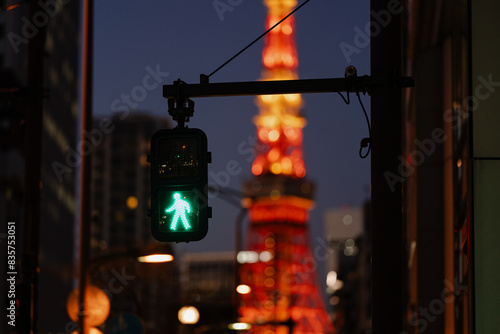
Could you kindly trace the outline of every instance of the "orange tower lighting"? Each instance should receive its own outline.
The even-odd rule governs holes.
[[[300,94],[262,95],[256,98],[260,113],[254,119],[257,129],[257,155],[252,165],[253,179],[245,184],[245,193],[250,195],[248,200],[250,224],[246,237],[247,248],[259,257],[255,260],[242,263],[240,269],[240,282],[250,288],[249,293],[241,295],[240,321],[251,324],[250,333],[291,333],[290,325],[295,333],[334,333],[334,328],[325,308],[320,292],[315,260],[309,248],[309,211],[313,205],[314,185],[305,179],[306,171],[302,150],[303,128],[307,123],[300,113],[303,102]],[[291,16],[267,34],[262,56],[263,68],[263,80],[288,80],[297,79],[298,58],[295,41],[295,18]],[[293,0],[264,0],[268,10],[266,29],[271,27],[289,13],[297,3]]]

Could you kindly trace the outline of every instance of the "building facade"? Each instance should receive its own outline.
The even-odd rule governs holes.
[[[67,156],[71,150],[77,150],[77,132],[79,119],[81,28],[81,1],[60,2],[52,5],[34,1],[12,3],[8,1],[1,1],[0,24],[1,35],[0,40],[1,91],[0,102],[2,125],[2,173],[0,218],[4,221],[13,221],[17,224],[16,247],[18,317],[19,331],[37,330],[42,333],[63,331],[69,320],[65,306],[74,278],[75,252],[74,233],[76,206],[76,181],[78,174],[78,163],[68,163]],[[1,326],[3,333],[13,329],[2,322]],[[6,302],[6,295],[1,295],[2,305]]]
[[[370,263],[371,253],[369,215],[370,208],[368,202],[364,206],[354,207],[346,206],[327,210],[324,215],[325,242],[323,246],[327,249],[324,256],[326,271],[326,279],[327,307],[338,333],[362,334],[371,331],[371,294]]]
[[[126,245],[144,245],[153,240],[147,214],[150,207],[150,166],[147,159],[149,153],[150,139],[154,132],[160,129],[169,128],[169,124],[165,118],[154,117],[147,114],[135,113],[126,117],[118,116],[110,118],[102,117],[95,120],[95,127],[100,128],[99,124],[107,123],[106,131],[96,148],[93,156],[92,209],[92,247],[96,253]]]
[[[150,333],[162,333],[167,328],[176,333],[178,324],[176,313],[178,309],[179,293],[178,261],[175,257],[173,246],[169,244],[160,244],[153,239],[148,214],[150,206],[150,165],[148,161],[151,135],[159,129],[170,128],[166,118],[153,116],[145,112],[135,111],[128,114],[123,114],[110,117],[102,116],[94,118],[93,131],[86,136],[94,143],[92,154],[91,214],[91,257],[89,271],[90,283],[108,292],[110,303],[110,311],[108,319],[98,328],[105,332],[112,332],[120,328],[120,319],[133,319],[141,324],[143,331]],[[138,260],[138,256],[157,248],[174,256],[174,261],[165,263],[143,263]]]
[[[236,278],[236,261],[234,251],[223,252],[185,253],[182,257],[180,265],[180,306],[184,306],[188,305],[196,307],[199,312],[200,317],[198,321],[194,326],[194,332],[212,333],[229,332],[228,325],[237,321]],[[184,334],[188,328],[184,328],[184,332],[181,326],[181,330]]]
[[[423,1],[405,2],[403,73],[415,78],[415,86],[404,95],[404,142],[403,159],[405,163],[404,194],[408,265],[407,319],[406,328],[409,333],[497,333],[500,329],[496,314],[500,308],[498,284],[494,280],[500,275],[494,259],[500,250],[495,237],[498,233],[498,204],[500,180],[500,153],[498,124],[500,120],[498,109],[500,98],[497,89],[500,76],[498,39],[500,28],[497,18],[500,8],[496,2],[480,1],[442,1],[431,4]]]

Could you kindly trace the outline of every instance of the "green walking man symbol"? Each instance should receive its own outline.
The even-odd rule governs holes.
[[[173,230],[177,230],[177,223],[180,218],[186,230],[190,229],[191,227],[186,217],[186,212],[189,213],[192,211],[188,202],[179,198],[182,196],[178,193],[175,193],[174,196],[175,201],[171,207],[165,210],[166,213],[171,213],[169,212],[175,211],[174,216],[171,222],[170,229]]]

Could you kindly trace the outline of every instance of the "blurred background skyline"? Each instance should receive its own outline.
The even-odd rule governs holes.
[[[238,1],[193,1],[144,3],[139,6],[135,1],[116,1],[96,2],[94,13],[94,40],[93,115],[98,118],[112,118],[117,127],[110,135],[118,144],[103,154],[97,153],[95,160],[105,161],[99,157],[111,156],[110,161],[127,156],[127,150],[136,151],[134,142],[140,142],[132,124],[146,124],[136,114],[145,114],[168,120],[171,126],[176,126],[168,114],[166,99],[162,96],[161,85],[170,85],[179,78],[187,83],[199,83],[200,74],[209,74],[265,31],[267,10],[263,1]],[[329,301],[335,290],[330,277],[330,291],[326,286],[327,271],[342,268],[339,281],[345,273],[356,270],[355,260],[342,257],[345,240],[358,237],[363,232],[366,208],[361,208],[370,198],[370,159],[359,158],[360,140],[369,135],[363,112],[355,96],[351,96],[351,104],[347,106],[338,94],[307,94],[302,96],[304,104],[302,111],[307,123],[304,129],[303,148],[307,179],[316,183],[315,204],[310,212],[310,247],[317,263],[320,293],[329,309],[339,301]],[[253,178],[250,170],[255,154],[256,127],[253,120],[259,113],[255,97],[226,97],[222,98],[194,98],[195,112],[187,126],[202,129],[208,136],[208,148],[212,155],[212,162],[209,166],[209,184],[222,192],[209,195],[213,215],[207,236],[201,241],[173,245],[177,258],[182,258],[182,268],[190,268],[187,272],[196,276],[196,263],[184,262],[191,258],[206,259],[198,264],[205,276],[216,275],[218,281],[226,282],[227,273],[217,271],[221,264],[206,267],[216,259],[232,257],[226,252],[235,250],[236,221],[241,210],[237,197],[226,194],[243,193],[243,182]],[[350,65],[356,66],[359,75],[369,75],[369,43],[359,44],[369,34],[359,37],[369,21],[369,1],[311,1],[294,14],[299,79],[344,77],[345,68]],[[264,43],[262,39],[210,77],[210,82],[258,81],[263,75],[262,55]],[[101,227],[104,232],[97,240],[120,242],[126,224],[117,224],[116,216],[110,220],[116,227]],[[359,315],[363,308],[360,303],[355,312],[343,316],[358,317],[359,328],[366,325]],[[349,214],[356,222],[349,227],[342,228],[342,217]],[[185,293],[192,298],[200,288],[194,283]],[[241,248],[245,250],[247,219],[244,228]],[[149,233],[148,218],[142,231],[136,230],[136,234]],[[361,97],[369,113],[370,105],[368,96]],[[111,186],[112,191],[124,197],[125,181],[121,192]],[[363,249],[359,259],[362,264],[368,250]],[[112,176],[95,180],[96,187]],[[145,205],[138,204],[135,215],[139,215]],[[238,173],[228,174],[228,165]],[[95,207],[101,213],[108,212],[105,208]],[[337,244],[329,244],[328,238],[334,238]],[[365,284],[359,283],[360,296]],[[360,48],[346,50],[346,45]],[[98,174],[102,167],[97,167],[93,173]],[[188,277],[194,282],[203,278]],[[110,205],[111,213],[119,209]],[[127,215],[127,207],[119,211]],[[181,269],[181,275],[185,275],[187,269]],[[115,165],[128,175],[127,170]],[[328,218],[330,227],[324,226]],[[128,130],[130,143],[126,138]]]
[[[209,182],[222,193],[209,199],[214,212],[206,239],[188,244],[160,244],[152,239],[147,212],[150,193],[148,154],[150,135],[157,129],[172,126],[161,87],[178,79],[198,84],[200,74],[209,74],[264,31],[266,11],[262,1],[232,0],[149,2],[108,0],[95,3],[93,23],[93,125],[83,141],[81,130],[87,84],[82,88],[86,55],[85,22],[88,1],[0,0],[0,161],[0,215],[6,226],[0,233],[0,243],[16,238],[16,255],[0,256],[0,266],[16,273],[0,272],[0,280],[9,280],[16,293],[0,294],[0,305],[13,305],[8,316],[17,320],[18,328],[4,321],[0,331],[8,333],[36,331],[46,333],[67,331],[87,317],[79,316],[75,287],[87,280],[104,299],[82,303],[90,307],[110,306],[93,325],[108,333],[119,332],[122,323],[133,323],[152,332],[164,332],[165,327],[181,333],[194,329],[178,321],[176,311],[187,303],[199,306],[200,318],[195,331],[218,330],[237,317],[237,267],[264,268],[245,272],[263,289],[273,293],[276,275],[269,256],[284,232],[265,230],[250,241],[266,247],[235,261],[235,221],[240,211],[238,199],[228,203],[223,191],[239,194],[250,175],[256,129],[252,121],[259,111],[254,97],[195,99],[195,114],[188,126],[205,130],[214,162],[209,167]],[[305,119],[303,149],[308,180],[316,183],[315,205],[310,215],[311,247],[317,267],[300,266],[311,259],[305,252],[274,253],[279,261],[295,255],[293,268],[319,274],[328,309],[339,334],[372,332],[481,333],[500,332],[496,315],[500,293],[495,278],[500,275],[494,256],[498,251],[499,146],[498,76],[499,5],[488,0],[440,1],[431,3],[422,0],[310,1],[295,16],[299,79],[343,77],[346,66],[355,65],[359,75],[383,76],[396,73],[414,78],[414,88],[386,87],[362,98],[367,109],[373,108],[373,141],[378,143],[368,160],[359,158],[359,142],[368,135],[365,118],[355,96],[347,106],[338,94],[303,94]],[[261,40],[210,78],[211,82],[253,81],[261,79]],[[92,156],[92,182],[81,174],[81,151]],[[356,237],[366,225],[371,180],[373,234]],[[142,256],[160,251],[168,263],[150,264]],[[84,202],[80,185],[92,187],[92,210]],[[274,293],[261,304],[271,310],[281,301]],[[283,305],[304,307],[294,297],[282,295]],[[386,171],[402,177],[387,185]],[[256,219],[281,218],[281,212]],[[304,286],[288,281],[290,290]],[[288,240],[298,240],[291,228]],[[73,312],[66,304],[71,295]],[[92,228],[88,236],[80,227]]]
[[[193,1],[144,3],[139,6],[136,1],[107,1],[95,3],[93,112],[96,117],[120,116],[125,120],[129,111],[145,112],[171,120],[160,85],[171,84],[179,78],[188,83],[199,83],[199,75],[210,73],[264,32],[266,9],[261,1],[203,2]],[[318,238],[324,239],[324,215],[329,208],[361,206],[369,197],[369,159],[362,160],[358,154],[360,140],[369,135],[365,119],[357,100],[353,97],[347,106],[337,94],[303,94],[304,103],[303,112],[307,122],[304,132],[304,153],[307,172],[306,177],[317,184],[316,205],[311,212],[310,225],[315,248]],[[310,1],[295,14],[297,47],[299,58],[299,78],[312,78],[343,77],[345,67],[352,65],[356,67],[359,75],[369,74],[369,44],[346,56],[340,46],[344,42],[354,47],[357,29],[364,29],[369,20],[369,1]],[[251,119],[259,113],[253,96],[228,98],[196,98],[194,115],[187,126],[199,128],[206,132],[213,162],[209,166],[209,183],[241,191],[243,181],[249,179],[256,129]],[[218,251],[234,249],[234,222],[240,209],[214,194],[210,199],[213,212],[207,237],[199,242],[175,245],[176,249],[188,251]],[[255,81],[261,78],[262,39],[209,78],[210,82]],[[143,78],[149,73],[147,68],[161,72],[159,85],[142,96],[132,95],[133,88],[143,85]],[[224,176],[229,161],[236,161],[241,172],[228,180]],[[369,112],[369,99],[365,95],[362,99]]]
[[[261,34],[265,30],[267,9],[262,2],[216,0],[211,2],[141,3],[130,1],[95,2],[94,13],[92,102],[94,122],[86,138],[92,153],[92,201],[88,282],[108,292],[111,310],[104,329],[113,332],[114,324],[128,312],[137,315],[150,330],[179,325],[174,315],[182,303],[193,303],[200,307],[202,324],[221,320],[210,315],[222,313],[228,317],[224,321],[234,321],[236,272],[235,251],[236,220],[241,211],[238,194],[228,201],[227,193],[242,194],[243,182],[252,178],[250,170],[253,161],[256,129],[252,121],[259,113],[254,97],[195,99],[195,113],[188,126],[202,129],[207,135],[213,163],[209,165],[209,184],[221,192],[209,197],[213,213],[207,237],[198,242],[165,245],[162,251],[175,252],[175,261],[160,268],[138,262],[136,254],[146,251],[153,241],[146,212],[149,207],[149,165],[145,160],[151,134],[158,129],[175,126],[168,115],[167,102],[162,95],[162,87],[180,78],[188,83],[198,83],[200,74],[209,74]],[[5,183],[3,215],[23,223],[17,231],[19,243],[19,266],[25,274],[16,277],[19,285],[19,318],[25,329],[31,326],[45,332],[62,328],[69,318],[77,322],[77,311],[66,311],[66,300],[72,295],[76,306],[75,289],[81,280],[78,268],[80,260],[80,194],[79,125],[81,121],[82,27],[76,24],[82,17],[82,3],[60,4],[31,2],[24,5],[1,6],[10,9],[0,17],[0,25],[8,34],[1,42],[3,109],[2,155],[10,163],[2,167]],[[343,266],[346,272],[357,269],[352,258],[359,250],[353,243],[342,245],[346,239],[357,237],[362,230],[364,205],[369,197],[369,159],[363,160],[358,155],[360,140],[368,135],[365,118],[355,97],[349,106],[336,94],[310,94],[302,96],[306,121],[303,144],[307,180],[316,184],[315,204],[309,218],[311,250],[317,263],[310,274],[321,281],[320,297],[327,301],[336,290],[325,291],[326,271]],[[357,32],[369,23],[368,1],[337,4],[311,1],[294,15],[299,78],[342,78],[347,65],[356,65],[359,75],[369,74],[369,45],[365,44],[347,57],[340,48],[341,42],[359,46]],[[262,77],[263,38],[211,77],[211,82],[257,81]],[[347,214],[357,222],[354,234],[343,231],[334,245],[327,243],[327,234],[335,236],[341,226],[325,226],[325,219],[341,224]],[[44,99],[28,98],[18,88],[46,89],[51,93]],[[51,17],[46,24],[25,19],[34,13],[36,18]],[[118,288],[108,285],[118,277],[127,277]],[[350,248],[347,258],[333,249]],[[30,304],[37,308],[36,317],[30,317]],[[365,106],[369,111],[369,97],[362,96]],[[17,46],[12,38],[13,33],[21,37]],[[359,263],[368,263],[364,252]],[[36,198],[40,201],[23,202],[27,198]],[[33,286],[40,289],[30,296]],[[170,315],[163,319],[160,312],[166,312]],[[330,279],[330,289],[337,285]],[[90,308],[99,303],[87,303]]]

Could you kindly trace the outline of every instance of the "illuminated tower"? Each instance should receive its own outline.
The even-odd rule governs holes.
[[[289,333],[289,328],[281,323],[290,319],[294,322],[293,333],[333,333],[334,329],[327,313],[320,293],[316,270],[316,263],[309,246],[310,237],[308,225],[309,211],[313,205],[314,185],[304,179],[306,173],[302,150],[302,130],[306,123],[300,112],[302,102],[300,94],[266,95],[258,97],[257,102],[260,113],[254,120],[257,127],[257,155],[252,166],[253,179],[245,184],[245,193],[249,195],[247,201],[249,209],[250,227],[245,240],[251,256],[241,259],[240,276],[241,283],[250,285],[251,293],[243,295],[239,310],[241,320],[252,324],[251,333]],[[270,32],[266,37],[263,53],[263,80],[282,80],[297,79],[298,60],[294,35],[294,18],[291,16]],[[290,12],[296,4],[296,0],[264,0],[268,8],[267,27],[268,29]]]

